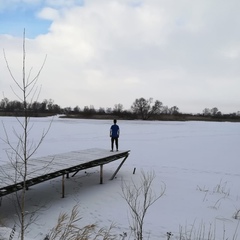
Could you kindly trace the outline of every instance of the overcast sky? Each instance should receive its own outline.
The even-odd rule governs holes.
[[[202,113],[203,109],[216,107],[223,113],[228,113],[240,111],[240,0],[84,0],[0,0],[0,45],[5,52],[14,77],[20,81],[22,76],[22,37],[24,27],[26,32],[27,74],[32,67],[32,77],[40,68],[47,54],[47,60],[40,76],[38,84],[41,89],[39,100],[51,99],[62,107],[74,107],[78,105],[81,108],[92,105],[97,109],[101,107],[107,108],[119,103],[123,105],[124,109],[129,109],[136,98],[142,97],[160,101],[167,107],[177,106],[182,113]],[[0,55],[0,82],[1,98],[6,97],[12,100],[16,99],[10,87],[16,88],[8,72],[2,51]]]

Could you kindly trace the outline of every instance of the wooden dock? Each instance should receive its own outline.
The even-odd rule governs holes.
[[[64,197],[64,183],[65,175],[68,179],[70,173],[73,173],[73,177],[80,171],[86,169],[95,167],[100,166],[100,184],[104,183],[103,182],[103,165],[104,165],[119,159],[123,159],[122,160],[110,179],[110,180],[114,179],[114,178],[129,155],[130,150],[113,152],[103,149],[94,148],[90,149],[69,152],[61,154],[51,155],[45,157],[35,158],[29,160],[28,165],[26,185],[28,187],[38,184],[45,181],[62,176],[62,197]],[[16,192],[23,189],[23,180],[21,176],[17,176],[15,168],[10,164],[0,165],[0,197]],[[20,163],[17,169],[23,167]]]

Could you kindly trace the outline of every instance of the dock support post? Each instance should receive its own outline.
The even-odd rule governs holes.
[[[101,163],[100,168],[100,184],[104,183],[103,182],[103,165]]]
[[[113,180],[120,169],[125,161],[129,155],[128,153],[126,156],[120,164],[110,179],[111,180]]]

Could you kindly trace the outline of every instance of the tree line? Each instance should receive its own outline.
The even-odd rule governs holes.
[[[81,109],[78,105],[74,108],[70,107],[61,108],[59,105],[54,103],[54,100],[50,99],[48,100],[46,99],[41,102],[36,101],[29,103],[25,103],[17,100],[11,101],[7,98],[3,98],[0,103],[0,112],[5,113],[5,115],[15,115],[19,116],[27,107],[27,110],[31,116],[38,116],[63,114],[67,117],[83,117],[106,116],[111,116],[113,115],[121,118],[130,119],[140,119],[144,120],[157,119],[162,116],[186,116],[184,115],[192,116],[193,114],[182,114],[177,106],[170,107],[164,106],[162,102],[158,100],[153,101],[153,98],[146,99],[142,97],[135,100],[129,110],[124,109],[123,104],[115,104],[113,108],[106,108],[100,107],[99,109],[95,109],[93,105],[85,106]],[[212,108],[206,108],[200,113],[194,115],[197,116],[209,117],[218,118],[240,118],[240,111],[234,113],[228,114],[224,114],[216,107]]]

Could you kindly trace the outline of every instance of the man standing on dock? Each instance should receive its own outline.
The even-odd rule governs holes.
[[[117,124],[116,125],[117,121],[115,118],[113,122],[115,123],[113,124],[110,129],[111,145],[111,150],[112,152],[114,147],[114,143],[115,141],[116,151],[118,151],[118,139],[120,134],[120,130],[119,126]]]

